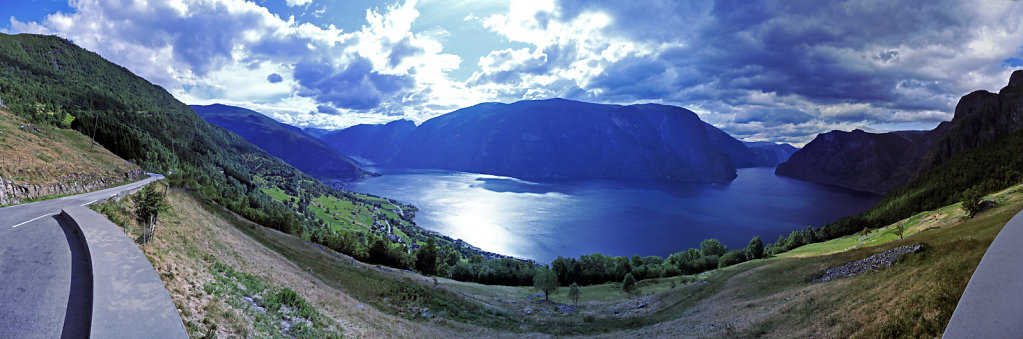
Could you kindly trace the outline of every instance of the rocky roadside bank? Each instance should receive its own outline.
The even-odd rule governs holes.
[[[894,248],[854,262],[852,262],[833,268],[827,270],[822,277],[813,280],[814,283],[823,282],[834,279],[853,276],[865,273],[890,266],[901,256],[905,254],[917,252],[924,248],[919,244]]]
[[[0,178],[0,206],[21,203],[25,200],[50,196],[83,193],[110,187],[128,181],[140,180],[146,176],[145,171],[138,169],[122,173],[121,177],[103,177],[91,174],[70,174],[59,180],[64,183],[48,185],[34,185]]]

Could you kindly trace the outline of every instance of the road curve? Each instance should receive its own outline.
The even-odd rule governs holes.
[[[1023,212],[1019,212],[1005,224],[986,251],[970,280],[943,334],[943,338],[1018,338],[1023,336],[1023,282],[1023,267],[1020,263],[1020,244],[1023,244]]]
[[[154,181],[164,179],[163,175],[149,173],[149,178],[137,182],[99,191],[21,205],[0,208],[0,306],[0,338],[65,338],[86,337],[91,317],[92,280],[86,251],[73,227],[57,217],[63,208],[87,205],[142,186]]]

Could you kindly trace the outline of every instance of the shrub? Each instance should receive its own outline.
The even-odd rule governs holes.
[[[718,264],[718,268],[721,268],[737,264],[746,261],[746,255],[745,250],[734,250],[728,252],[724,255],[719,258]]]

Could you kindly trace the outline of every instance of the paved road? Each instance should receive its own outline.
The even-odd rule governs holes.
[[[87,328],[91,318],[92,280],[89,276],[87,255],[72,228],[57,217],[62,208],[89,204],[164,178],[161,174],[150,174],[150,178],[134,183],[99,191],[22,205],[0,208],[0,338],[30,338],[83,337],[88,334],[77,329]]]
[[[1021,248],[1019,244],[1023,244],[1023,212],[1019,212],[1007,222],[988,248],[970,280],[943,334],[943,338],[1023,338],[1023,270]]]

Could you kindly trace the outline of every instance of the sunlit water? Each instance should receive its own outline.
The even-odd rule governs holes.
[[[813,184],[776,176],[773,168],[739,169],[737,179],[727,185],[608,180],[527,181],[513,178],[471,173],[430,170],[377,170],[385,175],[360,181],[349,186],[351,190],[391,198],[418,206],[417,225],[467,242],[487,251],[547,262],[558,256],[577,256],[596,252],[612,255],[656,255],[663,256],[698,245],[704,238],[717,238],[731,248],[744,247],[753,236],[760,235],[767,244],[795,229],[811,225],[817,226],[864,210],[880,200],[879,196],[835,187]]]

